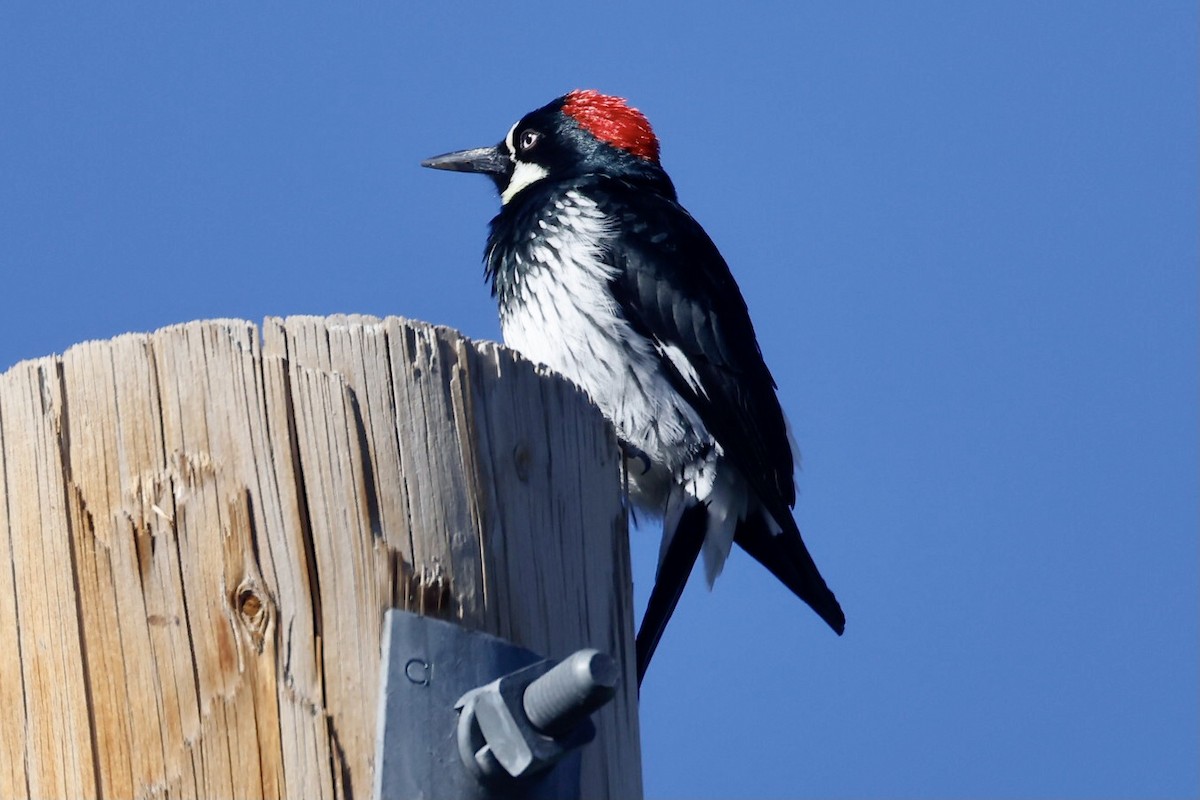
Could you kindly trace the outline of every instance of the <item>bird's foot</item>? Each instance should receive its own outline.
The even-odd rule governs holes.
[[[635,446],[625,442],[621,442],[620,445],[624,461],[628,464],[630,460],[640,461],[642,465],[641,475],[648,473],[651,467],[651,462],[649,456],[643,451]]]

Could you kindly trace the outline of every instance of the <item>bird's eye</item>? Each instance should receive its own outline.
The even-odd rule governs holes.
[[[527,151],[536,145],[540,138],[540,134],[536,131],[532,129],[527,129],[521,133],[519,141],[519,149],[523,151]]]

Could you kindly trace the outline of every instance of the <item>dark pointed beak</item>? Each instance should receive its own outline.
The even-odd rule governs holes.
[[[420,166],[436,169],[497,175],[507,174],[512,168],[512,162],[507,153],[507,149],[500,145],[488,147],[453,152],[433,157],[422,161]]]

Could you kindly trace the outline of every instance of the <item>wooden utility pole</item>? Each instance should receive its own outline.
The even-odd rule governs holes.
[[[615,701],[596,714],[597,740],[584,749],[583,796],[627,800],[641,796],[628,553],[615,443],[607,425],[574,388],[491,344],[473,344],[450,331],[394,318],[269,318],[262,333],[244,321],[199,322],[72,347],[64,355],[20,363],[0,377],[0,798],[370,798],[372,785],[383,611],[396,606],[490,632],[551,658],[593,646],[619,659],[623,675]]]

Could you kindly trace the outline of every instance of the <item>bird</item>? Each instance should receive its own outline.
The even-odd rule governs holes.
[[[622,449],[629,496],[636,510],[662,520],[663,532],[654,585],[635,641],[639,687],[700,554],[710,590],[736,542],[841,635],[846,617],[811,557],[792,514],[798,453],[742,294],[726,262],[707,232],[679,202],[675,186],[660,162],[660,144],[646,116],[622,97],[576,89],[521,117],[496,145],[452,152],[421,161],[423,168],[485,174],[494,182],[502,206],[489,225],[483,272],[497,301],[503,341],[531,361],[545,365],[578,385],[613,425]]]

